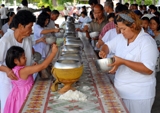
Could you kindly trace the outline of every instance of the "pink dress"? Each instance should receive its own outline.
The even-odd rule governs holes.
[[[24,80],[20,78],[19,74],[19,70],[25,67],[23,66],[16,66],[12,69],[15,74],[19,79],[17,80],[12,80],[12,82],[13,88],[8,97],[5,105],[4,112],[5,113],[19,113],[19,109],[20,111],[22,104],[23,106],[23,103],[25,100],[33,84],[33,76],[30,75],[27,80]]]

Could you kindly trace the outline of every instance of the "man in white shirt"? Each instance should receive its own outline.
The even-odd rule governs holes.
[[[6,23],[7,19],[7,9],[6,9],[4,4],[2,4],[1,7],[0,11],[1,17],[2,26]]]

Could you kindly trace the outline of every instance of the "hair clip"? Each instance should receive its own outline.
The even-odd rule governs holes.
[[[120,17],[129,22],[133,23],[134,21],[131,17],[126,14],[122,13],[118,15],[120,16]]]

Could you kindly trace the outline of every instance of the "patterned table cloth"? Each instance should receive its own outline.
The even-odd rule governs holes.
[[[108,75],[104,73],[99,72],[96,67],[95,65],[95,61],[97,58],[91,46],[86,38],[80,37],[83,41],[84,47],[84,51],[82,55],[83,63],[84,67],[84,71],[80,79],[73,86],[79,91],[80,91],[86,95],[87,95],[87,100],[86,102],[71,100],[73,101],[64,100],[60,100],[57,98],[61,95],[57,93],[59,92],[52,92],[50,89],[51,86],[53,81],[52,76],[50,79],[44,80],[38,77],[37,78],[33,87],[21,110],[22,113],[128,113],[128,112],[121,99],[115,89],[108,76],[114,76],[112,75]],[[61,84],[59,84],[59,89],[64,86]],[[84,87],[88,87],[90,89],[86,90],[85,91]]]

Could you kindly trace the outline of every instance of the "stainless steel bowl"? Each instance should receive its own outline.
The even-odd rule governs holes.
[[[107,72],[113,68],[108,66],[108,65],[113,63],[115,61],[114,58],[105,58],[103,59],[99,59],[96,61],[96,65],[97,69],[103,72]]]
[[[82,41],[76,40],[66,40],[64,44],[65,45],[71,45],[76,47],[80,47],[83,48],[83,44]]]
[[[67,45],[69,46],[65,45],[67,46],[62,46],[61,49],[62,53],[81,53],[82,49],[80,47],[76,47],[72,46],[74,47]]]
[[[82,63],[80,61],[74,60],[59,60],[55,62],[54,67],[57,69],[71,69],[76,68],[82,66]]]
[[[71,31],[75,31],[75,27],[74,24],[66,23],[65,31],[66,30]]]
[[[82,40],[78,37],[72,36],[66,36],[66,41],[69,40],[75,40],[80,41]]]
[[[57,59],[60,60],[72,60],[81,61],[81,57],[79,56],[61,56]]]
[[[71,31],[65,31],[64,37],[71,36],[76,36],[75,32]]]
[[[67,22],[69,22],[74,23],[75,19],[73,17],[69,16],[67,18]]]
[[[56,42],[56,37],[52,36],[49,36],[45,38],[47,44],[52,44]]]

